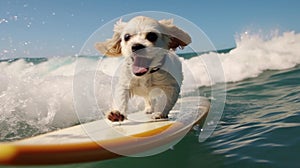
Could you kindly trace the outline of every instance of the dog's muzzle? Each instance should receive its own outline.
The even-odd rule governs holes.
[[[132,67],[132,71],[135,76],[141,76],[149,72],[149,73],[153,73],[158,71],[163,65],[165,61],[166,51],[166,50],[159,48],[144,48],[146,49],[141,49],[133,53],[132,57],[131,57],[133,61]]]
[[[159,70],[161,68],[157,67],[150,67],[151,60],[147,59],[149,58],[141,57],[136,57],[133,62],[132,69],[133,74],[137,76],[141,76],[147,73],[147,72],[152,73],[153,73]]]

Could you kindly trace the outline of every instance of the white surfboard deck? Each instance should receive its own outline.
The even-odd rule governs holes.
[[[4,143],[0,143],[0,164],[11,165],[34,165],[57,164],[73,163],[93,161],[104,160],[126,155],[127,156],[139,154],[171,143],[180,140],[191,128],[195,124],[206,117],[209,110],[210,102],[206,99],[202,97],[199,107],[199,115],[191,122],[187,125],[180,120],[176,119],[176,115],[180,112],[176,111],[171,111],[168,120],[153,120],[150,115],[145,114],[142,112],[133,113],[128,115],[128,120],[121,122],[113,122],[113,123],[106,119],[99,120],[71,127],[17,141]]]

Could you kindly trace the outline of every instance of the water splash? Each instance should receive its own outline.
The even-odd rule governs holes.
[[[1,71],[0,78],[0,141],[11,139],[16,139],[37,134],[58,128],[66,127],[79,123],[78,116],[80,116],[80,121],[88,121],[101,117],[101,112],[95,107],[87,107],[87,112],[77,115],[74,111],[72,89],[72,83],[75,75],[81,75],[81,79],[84,81],[86,74],[82,73],[74,74],[74,70],[76,61],[84,61],[89,64],[93,64],[99,60],[94,57],[60,57],[47,59],[38,63],[31,62],[25,59],[20,59],[16,61],[0,61],[0,68]],[[282,34],[275,34],[266,39],[258,34],[243,33],[236,41],[237,47],[228,53],[219,54],[225,75],[226,82],[237,82],[249,78],[253,78],[258,76],[266,70],[279,70],[291,68],[300,63],[300,34],[293,32],[286,32]],[[213,84],[203,65],[203,59],[212,60],[216,57],[216,53],[208,53],[188,59],[182,59],[184,74],[184,87],[191,88],[197,88],[203,86],[209,86]],[[97,81],[104,85],[109,85],[113,70],[111,65],[118,65],[120,59],[103,59],[101,66],[103,71]],[[104,108],[108,108],[106,97],[99,96],[98,101],[103,103],[98,105]],[[109,96],[109,93],[98,93],[96,90],[96,94]],[[192,72],[194,74],[188,74],[186,68],[188,68],[188,72]]]
[[[290,32],[285,32],[282,34],[274,33],[267,39],[261,35],[257,34],[244,33],[239,36],[236,40],[237,47],[228,53],[219,54],[223,68],[225,76],[226,82],[235,82],[250,78],[256,77],[266,70],[281,70],[295,67],[296,65],[300,64],[300,35],[292,31]],[[206,74],[206,70],[203,66],[199,66],[203,58],[211,59],[217,55],[213,53],[209,53],[200,56],[189,59],[184,61],[186,65],[190,68],[192,72],[197,72],[198,76],[197,82],[198,86],[210,86],[211,82],[209,76],[205,75]]]

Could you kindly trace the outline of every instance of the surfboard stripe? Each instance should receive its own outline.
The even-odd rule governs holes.
[[[162,146],[169,147],[176,143],[191,129],[194,124],[203,121],[209,110],[209,102],[204,108],[200,108],[202,111],[201,115],[193,122],[188,125],[186,125],[178,121],[165,121],[145,123],[137,123],[129,121],[120,126],[116,125],[108,125],[105,120],[101,120],[60,130],[19,141],[14,142],[0,143],[0,164],[9,165],[42,165],[61,164],[85,162],[105,160],[119,157],[123,155],[128,156],[135,156],[141,153],[153,150]],[[54,139],[55,143],[47,143]],[[93,135],[96,134],[95,138],[88,135]],[[64,142],[59,143],[60,139]],[[104,134],[98,133],[100,132],[104,132]],[[118,135],[114,135],[117,131]],[[102,134],[105,138],[101,137]]]
[[[141,133],[130,136],[95,142],[76,143],[60,145],[56,145],[52,144],[48,145],[36,145],[32,144],[28,145],[20,144],[0,144],[0,164],[28,165],[55,164],[59,164],[90,161],[99,160],[104,160],[110,158],[115,158],[121,156],[110,151],[106,148],[125,148],[121,150],[126,150],[132,148],[133,144],[137,148],[140,146],[145,146],[144,148],[136,151],[133,150],[129,153],[141,152],[145,150],[145,148],[150,148],[144,145],[149,145],[149,142],[156,142],[152,141],[158,138],[163,136],[162,132],[167,131],[170,127],[174,127],[177,124],[170,124],[165,126]],[[143,138],[143,143],[137,143],[137,139]],[[167,132],[163,133],[166,134]]]

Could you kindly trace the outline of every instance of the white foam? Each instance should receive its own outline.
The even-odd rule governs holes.
[[[35,65],[27,63],[23,60],[19,60],[10,64],[4,63],[0,63],[0,68],[2,73],[1,82],[4,78],[0,85],[0,115],[1,113],[0,121],[7,120],[12,124],[20,121],[17,120],[22,120],[35,126],[39,129],[46,129],[46,126],[62,127],[74,124],[76,115],[72,114],[72,101],[71,97],[72,81],[72,77],[66,76],[62,73],[58,75],[54,72],[57,71],[66,72],[66,67],[62,66],[61,68],[55,70],[51,70],[51,61]],[[65,117],[59,117],[63,115]],[[60,122],[57,120],[63,120]]]
[[[208,86],[217,82],[212,81],[207,72],[208,70],[203,63],[203,59],[210,60],[216,60],[216,56],[218,58],[223,67],[224,74],[225,78],[225,82],[235,82],[250,78],[256,77],[266,70],[281,70],[295,67],[296,65],[300,64],[300,35],[293,32],[286,32],[280,35],[279,34],[275,34],[267,39],[258,34],[250,35],[247,33],[242,34],[239,39],[236,40],[237,45],[235,49],[231,50],[229,53],[221,54],[210,53],[206,54],[183,61],[195,75],[194,76],[197,82],[197,86]],[[219,82],[223,80],[222,79],[218,80],[215,81]]]

